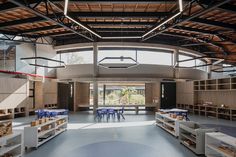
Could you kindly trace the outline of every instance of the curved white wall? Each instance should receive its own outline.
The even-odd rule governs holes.
[[[147,65],[143,64],[132,68],[124,69],[109,69],[101,67],[99,67],[98,78],[151,78],[174,78],[174,68],[170,66],[158,65]],[[93,76],[94,68],[92,64],[82,64],[78,65],[69,65],[64,69],[57,69],[57,78],[60,79],[65,79],[86,78],[93,78]],[[178,69],[180,70],[176,70],[176,75],[178,79],[193,79],[191,80],[207,79],[207,73],[203,71],[195,69]]]

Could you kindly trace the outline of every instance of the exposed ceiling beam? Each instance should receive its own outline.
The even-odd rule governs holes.
[[[122,32],[120,33],[125,32],[144,32],[145,30],[141,28],[121,28],[123,29],[119,28],[96,28],[95,30],[98,32]],[[42,31],[46,31],[54,29],[62,28],[62,27],[55,25],[51,26],[41,27],[40,28],[28,29],[23,31],[19,31],[15,32],[17,36],[18,32],[20,34],[33,33],[37,33]],[[82,29],[78,29],[78,31],[82,31]],[[70,26],[69,24],[68,26]]]
[[[44,31],[61,28],[63,27],[57,25],[53,25],[51,26],[40,27],[38,28],[28,29],[21,31],[20,31],[15,32],[21,34],[30,33],[35,33],[39,32]],[[173,29],[184,30],[190,32],[192,32],[204,34],[216,35],[217,33],[217,32],[206,30],[194,28],[181,26],[177,26]],[[120,32],[124,31],[128,32],[129,31],[141,32],[145,31],[145,28],[93,28],[96,29],[98,31],[104,31],[102,32],[109,31],[120,31]],[[91,22],[87,22],[84,24],[88,24],[94,26],[93,24],[94,24],[99,27],[100,26],[108,25],[111,26],[118,26],[123,25],[123,23],[117,22],[107,22],[109,23],[103,22],[97,23]],[[127,26],[134,24],[135,25],[138,23],[136,22],[134,23],[130,22],[126,22]],[[67,25],[70,26],[72,25]],[[151,23],[153,23],[152,21]],[[139,22],[138,24],[140,24]]]
[[[115,4],[119,3],[117,4],[147,4],[145,3],[154,4],[169,4],[176,3],[176,0],[146,0],[148,1],[143,0],[139,1],[135,0],[97,0],[70,0],[70,3],[77,3],[81,4],[86,3],[91,3],[102,4],[104,3]],[[18,8],[18,6],[10,3],[11,2],[7,2],[3,4],[7,7],[3,7],[3,5],[0,8],[0,12],[6,11],[10,9],[11,10]],[[49,0],[50,2],[57,3],[62,3],[65,1],[63,0]],[[29,5],[30,4],[34,4],[37,3],[37,0],[28,0]]]
[[[71,27],[66,26],[64,22],[62,20],[58,19],[59,17],[54,14],[54,17],[56,18],[51,18],[51,17],[47,15],[47,10],[46,12],[45,10],[46,13],[42,13],[44,12],[42,11],[35,10],[35,8],[30,6],[29,5],[24,2],[26,1],[22,2],[21,0],[10,0],[8,1],[16,5],[26,9],[38,16],[47,20],[48,21],[50,21],[64,28],[73,32],[78,35],[83,37],[87,39],[87,40],[94,41],[94,38],[93,40],[92,36],[82,33],[78,32],[78,31]]]
[[[0,23],[0,28],[4,28],[14,26],[26,24],[33,25],[35,23],[42,22],[46,22],[47,20],[41,17],[30,17],[32,18],[27,18],[23,19],[15,20],[7,22]]]
[[[232,14],[236,13],[236,5],[230,4],[231,3],[228,3],[224,4],[220,6],[219,5],[216,9],[227,12],[234,13]],[[205,6],[210,5],[208,4],[212,2],[211,1],[201,0],[200,1],[200,3]]]
[[[206,8],[201,11],[197,11],[199,12],[192,14],[194,15],[190,15],[185,17],[180,17],[182,18],[178,20],[171,24],[171,25],[169,24],[165,26],[151,35],[152,36],[149,36],[142,40],[147,40],[163,32],[164,32],[170,28],[172,28],[179,25],[180,24],[184,22],[186,22],[191,21],[191,20],[207,13],[208,12],[213,10],[220,6],[221,6],[231,1],[232,0],[223,0],[225,1],[220,1],[213,4],[214,3],[210,3],[207,7],[208,8]],[[157,24],[158,26],[158,23]]]
[[[124,21],[126,22],[113,21],[115,22],[108,22],[104,21],[100,22],[100,21],[98,22],[94,21],[96,22],[91,22],[91,21],[89,22],[83,22],[87,24],[87,25],[96,26],[102,26],[100,25],[108,26],[106,25],[113,26],[111,25],[120,26],[118,25],[123,26],[130,26],[134,25],[141,26],[152,26],[152,25],[156,23],[154,22],[141,22],[143,21],[137,22],[131,22],[133,21],[128,22]]]
[[[205,45],[216,47],[220,48],[221,49],[223,54],[226,55],[230,54],[230,52],[229,52],[222,47],[222,45],[218,45],[218,43],[210,42],[212,41],[207,41],[207,42],[194,36],[190,36],[178,33],[170,32],[163,32],[160,34],[165,35],[167,35],[176,37],[180,37],[185,38],[191,41],[194,39],[202,43],[205,43]]]
[[[194,18],[190,20],[189,21],[189,22],[193,22],[206,25],[211,26],[221,27],[226,29],[235,30],[236,30],[236,29],[235,25],[227,23],[217,21],[211,20],[200,18]]]
[[[122,18],[120,19],[126,18],[130,19],[131,18],[149,18],[158,19],[156,18],[163,16],[165,16],[169,13],[165,13],[155,12],[156,13],[151,12],[147,13],[143,12],[133,12],[128,14],[123,12],[78,12],[73,12],[72,15],[79,18]],[[17,20],[1,23],[0,24],[0,28],[4,28],[7,27],[20,25],[25,24],[32,24],[34,23],[47,21],[47,20],[41,17],[32,17],[30,18],[29,18]],[[235,25],[221,22],[217,21],[210,20],[201,18],[194,18],[189,21],[192,22],[193,22],[206,25],[213,26],[221,27],[226,29],[235,30]],[[148,23],[137,22],[135,23],[140,23],[140,25],[144,24],[145,25]],[[53,14],[48,16],[51,18],[55,17],[54,16]],[[62,14],[58,14],[57,16],[62,16]],[[88,22],[88,24],[92,24],[93,22]],[[128,22],[124,22],[124,24],[128,24]],[[99,24],[103,22],[97,22]],[[95,25],[97,23],[95,22],[94,22]],[[111,24],[109,21],[108,24]]]
[[[236,5],[230,4],[225,4],[219,7],[220,10],[221,8],[221,10],[229,12],[235,14],[236,12]]]
[[[206,35],[210,34],[208,35],[217,35],[217,32],[208,30],[194,28],[181,26],[176,26],[172,28],[176,29],[181,30],[189,32],[198,33]]]
[[[16,5],[9,2],[7,2],[0,5],[0,13],[3,12],[10,11],[15,9],[20,8],[20,7]]]
[[[145,1],[143,0],[139,1],[133,0],[98,0],[70,0],[70,3],[77,3],[81,4],[86,3],[93,3],[101,4],[105,3],[114,4],[134,4],[132,3],[139,4],[147,4],[145,3],[154,4],[171,4],[176,3],[176,0],[149,0]],[[16,9],[19,8],[18,6],[13,4],[9,2],[7,2],[3,4],[5,5],[1,5],[0,8],[0,12],[3,12]],[[234,5],[229,4],[225,4],[217,8],[228,12],[236,13],[236,10]],[[65,1],[63,0],[50,0],[51,2],[56,3],[62,3]],[[29,4],[33,4],[37,3],[37,0],[28,0]]]

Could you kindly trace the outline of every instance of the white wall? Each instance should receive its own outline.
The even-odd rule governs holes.
[[[131,77],[136,78],[173,78],[174,74],[174,70],[173,67],[161,65],[139,65],[139,66],[131,68],[125,69],[106,69],[108,68],[99,67],[99,70],[98,77],[102,77],[107,78],[112,77],[127,78]],[[60,79],[69,79],[78,78],[93,77],[93,65],[91,64],[82,64],[80,65],[69,65],[64,69],[57,69],[57,78]],[[191,79],[196,80],[203,79],[207,79],[207,73],[203,71],[195,69],[181,69],[178,76],[179,79]]]
[[[28,83],[26,79],[7,78],[0,78],[0,109],[11,108],[15,108],[20,106],[24,106],[27,107],[29,104],[28,98],[29,90]]]
[[[64,79],[68,79],[82,77],[92,77],[93,75],[93,68],[94,68],[92,64],[82,64],[78,65],[67,65],[66,68],[62,69],[59,69],[55,70],[57,71],[57,78]]]

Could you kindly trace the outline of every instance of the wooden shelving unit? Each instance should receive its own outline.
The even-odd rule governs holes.
[[[230,119],[231,115],[231,109],[227,108],[218,108],[218,118],[226,119],[230,120],[231,118]]]
[[[19,108],[14,108],[14,118],[21,117],[25,117],[27,115],[26,111],[26,107],[17,107]]]
[[[193,113],[194,111],[194,106],[189,104],[177,104],[177,108],[181,109],[188,110],[189,113]]]
[[[68,116],[58,116],[57,118],[50,120],[47,122],[39,125],[26,127],[24,129],[24,143],[26,148],[37,148],[46,142],[63,132],[66,131],[68,122]]]
[[[235,157],[236,155],[236,142],[235,144],[236,138],[234,137],[232,137],[228,135],[224,134],[220,132],[216,132],[212,133],[206,133],[205,140],[205,155],[208,157],[228,157]]]
[[[13,109],[0,109],[0,120],[13,119],[14,117],[13,113]]]
[[[177,104],[177,108],[182,109],[189,110],[191,114],[192,113],[196,115],[200,115],[204,116],[217,118],[229,120],[236,120],[236,109],[234,108],[226,108],[211,106],[196,105],[184,104]]]
[[[193,81],[194,85],[194,91],[217,91],[232,90],[236,90],[236,77],[232,77],[234,78],[225,78],[217,79],[205,80]]]
[[[169,116],[169,114],[161,114],[160,112],[156,112],[156,125],[160,127],[169,133],[176,137],[180,136],[179,135],[179,124],[181,121],[185,121],[183,120],[181,120],[175,119]]]
[[[231,120],[236,120],[236,109],[231,109]]]
[[[181,144],[182,144],[194,152],[194,153],[199,154],[204,154],[205,152],[205,133],[207,132],[211,132],[216,131],[213,129],[201,128],[201,126],[197,123],[189,121],[187,122],[181,122],[179,127],[179,139]]]
[[[0,156],[3,157],[7,155],[9,156],[18,157],[22,157],[23,155],[23,148],[24,150],[23,141],[23,134],[20,132],[15,131],[11,134],[0,138]]]
[[[44,107],[46,109],[57,109],[58,108],[57,104],[45,104]]]

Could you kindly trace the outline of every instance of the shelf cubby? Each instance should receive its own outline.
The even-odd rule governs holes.
[[[201,85],[199,88],[199,90],[205,90],[206,88],[206,86],[205,85]]]
[[[218,79],[218,84],[230,84],[231,80],[230,82],[230,78],[221,78],[223,79]]]
[[[23,148],[24,150],[23,143],[23,136],[21,132],[14,131],[12,134],[5,136],[0,138],[0,156],[3,157],[7,156],[18,157],[22,157],[23,155]]]
[[[194,81],[194,86],[198,86],[200,84],[199,81]]]
[[[212,85],[208,85],[206,86],[206,90],[217,90],[217,85],[215,84],[210,84]]]
[[[200,81],[200,86],[205,86],[206,82],[207,81],[204,80]]]
[[[52,119],[45,123],[40,124],[40,125],[25,127],[24,130],[24,143],[26,148],[37,148],[51,139],[55,137],[61,133],[65,131],[66,131],[68,122],[68,116],[59,116],[54,119]]]
[[[230,110],[229,108],[218,108],[218,118],[230,120],[231,115]]]
[[[217,80],[215,79],[211,80],[206,80],[206,84],[208,85],[212,85],[212,84],[216,85],[217,84]]]
[[[217,118],[217,107],[210,106],[206,106],[206,116],[210,117],[214,117]]]
[[[232,121],[236,120],[236,109],[231,109],[231,120],[234,120]]]
[[[169,114],[163,114],[159,112],[156,112],[155,118],[156,120],[156,125],[163,129],[174,136],[177,137],[179,136],[179,124],[181,121],[185,121],[183,120],[178,120],[177,118],[175,119],[169,116]]]
[[[18,107],[14,109],[14,116],[15,118],[19,117],[23,117],[26,116],[26,108],[24,107]]]
[[[218,84],[218,90],[230,90],[231,89],[230,84]]]
[[[222,157],[220,156],[229,157],[235,157],[236,151],[236,142],[235,144],[236,138],[222,133],[220,132],[213,132],[211,133],[206,133],[205,142],[205,155],[208,157]]]
[[[198,105],[194,105],[193,108],[193,113],[195,114],[199,114],[199,106]]]
[[[200,90],[199,86],[194,86],[194,90],[196,91]]]
[[[236,84],[236,77],[232,77],[234,78],[231,78],[231,82],[232,84]]]
[[[13,118],[13,114],[12,109],[0,109],[0,120],[5,120],[12,119]]]
[[[231,84],[231,88],[232,90],[236,90],[236,84]]]
[[[203,128],[197,123],[190,121],[186,122],[182,122],[180,123],[179,134],[179,140],[181,144],[182,144],[191,150],[195,153],[199,155],[205,153],[205,133],[207,132],[211,132],[215,131],[214,129],[204,128]]]

